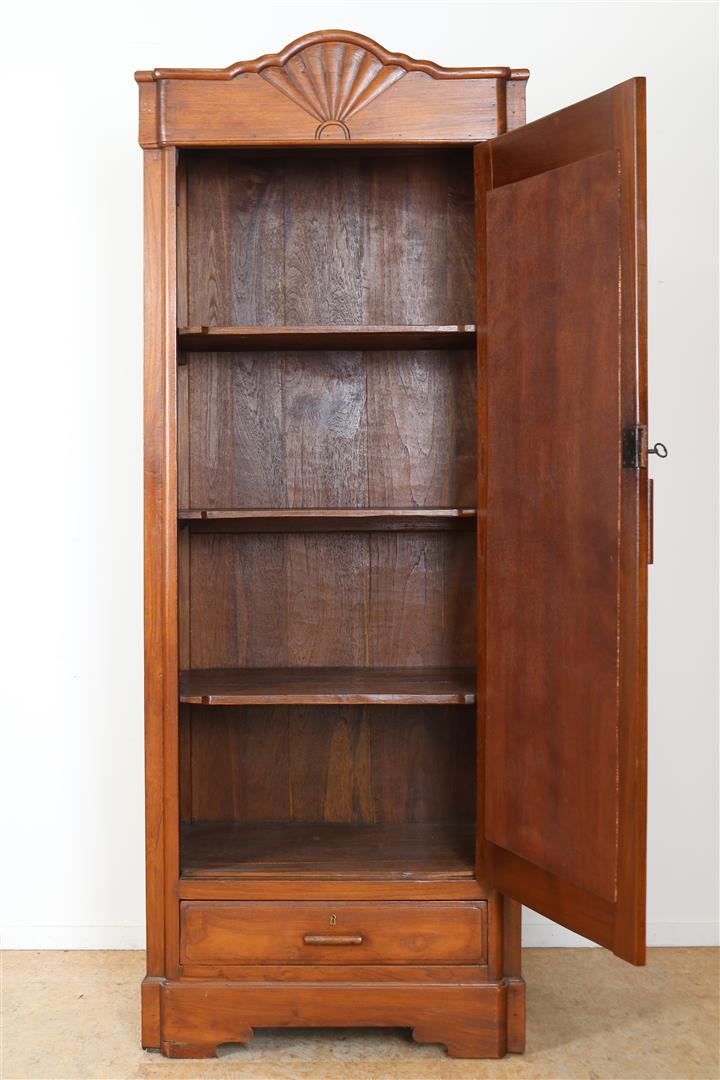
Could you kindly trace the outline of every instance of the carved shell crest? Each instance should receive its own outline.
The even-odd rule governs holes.
[[[327,128],[327,136],[350,138],[347,121],[406,74],[404,68],[382,63],[375,55],[359,46],[342,42],[324,42],[309,46],[289,59],[283,67],[269,66],[260,72],[261,76],[305,111],[319,121],[316,137],[323,138],[323,130]]]

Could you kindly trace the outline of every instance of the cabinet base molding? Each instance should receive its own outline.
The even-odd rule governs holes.
[[[524,1012],[524,982],[520,979],[487,984],[461,985],[415,985],[303,983],[292,984],[175,982],[147,978],[143,984],[143,1044],[146,1049],[159,1049],[170,1058],[207,1058],[216,1056],[217,1047],[226,1042],[241,1043],[251,1041],[256,1027],[409,1027],[416,1042],[444,1044],[451,1058],[500,1058],[508,1051],[522,1050],[522,1028]]]
[[[161,977],[147,975],[141,985],[141,1010],[142,1044],[144,1048],[159,1047],[161,1039],[161,994],[166,981]]]
[[[525,1032],[526,1028],[525,1007],[525,980],[519,976],[507,978],[506,983],[506,1051],[510,1053],[524,1053],[525,1047]]]

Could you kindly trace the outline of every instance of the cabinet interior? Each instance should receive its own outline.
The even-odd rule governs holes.
[[[330,151],[182,151],[178,190],[178,437],[181,858],[183,876],[407,877],[407,875],[472,876],[476,797],[475,696],[476,634],[476,403],[474,206],[472,154],[470,150],[370,152],[344,147]],[[281,338],[262,329],[288,328]]]

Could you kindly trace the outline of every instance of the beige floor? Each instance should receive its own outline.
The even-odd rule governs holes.
[[[511,1055],[499,1062],[449,1060],[442,1047],[415,1045],[404,1030],[260,1031],[248,1046],[222,1046],[219,1059],[208,1061],[169,1061],[139,1048],[138,986],[143,972],[143,954],[135,952],[5,952],[3,959],[3,1080],[98,1080],[177,1077],[312,1080],[386,1080],[451,1080],[455,1078],[607,1078],[669,1080],[673,1078],[718,1078],[718,951],[709,949],[651,949],[647,969],[633,969],[601,950],[525,950],[524,963],[528,989],[528,1050],[524,1056]]]

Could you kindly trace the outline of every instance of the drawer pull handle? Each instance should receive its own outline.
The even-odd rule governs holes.
[[[318,935],[306,934],[303,938],[305,945],[338,945],[345,946],[362,944],[363,938],[359,935]]]

